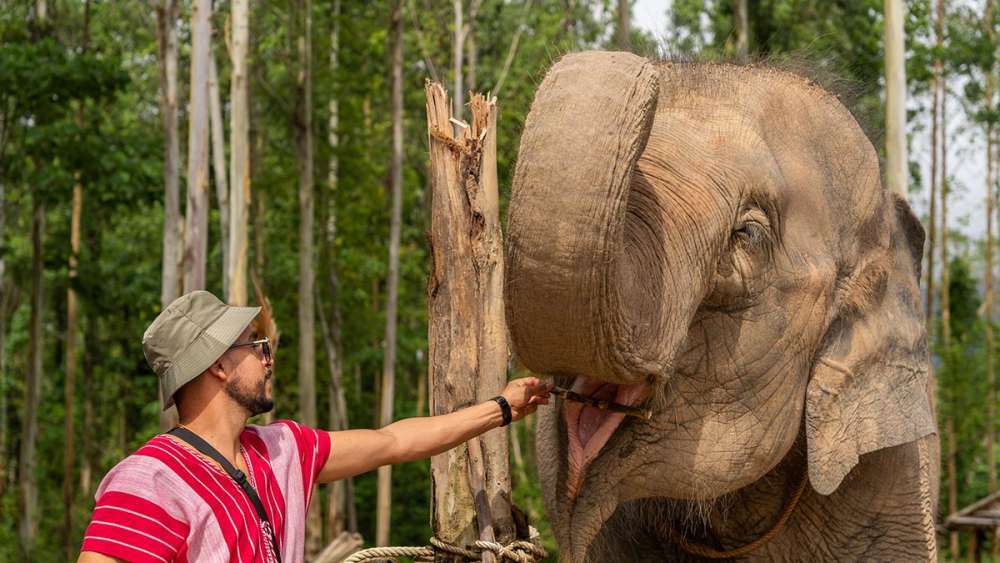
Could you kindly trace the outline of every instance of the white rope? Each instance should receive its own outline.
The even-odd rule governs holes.
[[[529,541],[518,540],[506,545],[480,540],[473,544],[474,549],[467,549],[447,543],[433,536],[430,540],[432,545],[421,547],[377,547],[358,551],[346,559],[344,563],[360,563],[366,561],[382,559],[394,559],[400,557],[407,557],[419,559],[433,558],[437,551],[458,555],[470,561],[481,561],[481,552],[488,551],[495,553],[499,561],[513,561],[517,563],[534,563],[546,557],[547,553],[543,548]]]

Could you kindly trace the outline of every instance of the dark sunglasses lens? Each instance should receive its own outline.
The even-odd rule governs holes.
[[[262,350],[263,356],[265,360],[270,360],[271,358],[271,352],[270,348],[269,343],[265,341],[265,342],[262,343]]]

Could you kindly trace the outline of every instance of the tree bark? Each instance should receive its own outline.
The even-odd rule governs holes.
[[[194,0],[192,4],[191,27],[192,41],[190,83],[191,93],[190,97],[188,157],[188,189],[185,228],[183,293],[205,288],[205,276],[207,241],[209,162],[209,89],[211,29],[211,0]]]
[[[471,0],[469,6],[468,18],[465,24],[464,36],[466,52],[467,66],[467,73],[464,87],[470,91],[474,91],[477,87],[477,66],[478,60],[477,47],[475,39],[475,32],[476,20],[481,0]]]
[[[84,333],[83,370],[82,392],[83,396],[83,422],[81,430],[81,455],[80,486],[82,497],[89,498],[92,489],[93,465],[95,456],[93,454],[93,437],[96,433],[93,401],[95,394],[94,389],[95,381],[94,377],[95,357],[97,346],[97,327],[94,315],[87,315],[86,320],[86,328]]]
[[[336,196],[338,187],[339,101],[335,92],[329,100],[328,133],[328,142],[331,152],[328,168],[328,182],[329,186],[325,243],[328,255],[327,273],[331,302],[328,308],[323,306],[321,300],[317,299],[320,310],[321,327],[328,359],[330,374],[329,399],[329,430],[343,430],[348,428],[348,420],[342,373],[343,368],[342,361],[341,318],[338,299],[339,289],[336,248],[337,226],[337,213]],[[353,516],[354,506],[353,494],[348,495],[350,478],[332,483],[329,488],[326,529],[328,540],[339,537],[349,527],[350,532],[356,532],[356,520]],[[329,60],[331,75],[336,78],[339,66],[339,48],[341,0],[334,0],[331,13],[330,56]]]
[[[391,16],[392,58],[391,69],[392,74],[391,85],[392,154],[390,168],[391,198],[391,209],[384,351],[381,392],[380,427],[392,423],[395,379],[397,308],[398,297],[400,229],[402,206],[403,127],[402,118],[403,103],[402,84],[403,44],[402,0],[395,0]],[[388,545],[390,533],[391,493],[391,466],[386,465],[378,469],[376,529],[376,546]],[[461,34],[460,25],[456,33]],[[461,0],[456,0],[459,8]]]
[[[83,189],[78,171],[72,193],[70,237],[70,248],[66,310],[65,361],[64,404],[63,523],[64,547],[67,560],[72,560],[77,551],[73,525],[75,451],[74,444],[75,423],[74,416],[77,358],[77,295],[74,287],[77,277],[77,267],[80,245],[80,235]],[[81,52],[86,53],[89,47],[90,11],[90,0],[85,0],[84,8],[83,34]],[[76,125],[82,129],[84,125],[84,102],[80,101],[76,117]]]
[[[427,116],[430,141],[433,206],[431,229],[432,269],[428,286],[429,351],[431,415],[440,415],[497,395],[506,381],[507,352],[506,329],[503,304],[503,260],[496,171],[496,99],[488,101],[476,94],[471,103],[473,122],[458,139],[450,135],[447,93],[437,84],[427,84]],[[488,521],[498,542],[507,543],[515,537],[511,513],[507,430],[496,430],[481,436],[483,460],[481,472],[474,460],[476,445],[470,450],[463,445],[432,459],[432,523],[435,536],[462,546],[488,535],[485,525]],[[477,506],[470,485],[481,480],[489,507]]]
[[[985,306],[987,314],[986,337],[987,394],[986,429],[987,486],[990,493],[997,491],[997,477],[995,452],[996,430],[996,378],[993,362],[994,343],[993,336],[993,299],[992,276],[993,238],[992,225],[995,189],[994,176],[993,143],[994,139],[992,122],[986,122],[986,157],[987,167],[986,171],[987,223],[986,264],[986,295]],[[986,4],[984,23],[985,31],[991,45],[995,45],[995,36],[993,20],[993,0],[988,0]],[[990,67],[987,73],[985,99],[988,110],[992,111],[995,82],[995,67]]]
[[[630,0],[618,0],[617,18],[616,39],[617,46],[620,50],[627,51],[631,49],[631,45],[629,36],[630,28]]]
[[[748,4],[747,0],[735,0],[734,5],[734,16],[736,28],[737,42],[736,46],[737,58],[741,61],[746,61],[748,56],[749,31],[748,14]]]
[[[244,307],[248,303],[247,284],[248,240],[247,233],[251,190],[249,120],[249,84],[247,68],[247,54],[249,39],[249,0],[234,0],[232,6],[232,72],[230,88],[231,101],[230,156],[230,213],[229,228],[228,303]]]
[[[225,148],[225,127],[222,114],[219,87],[218,71],[215,57],[210,48],[209,69],[209,90],[211,137],[212,143],[211,152],[217,199],[219,208],[220,240],[222,259],[222,270],[223,294],[228,301],[229,291],[229,224],[230,220],[229,197]]]
[[[6,491],[6,484],[9,470],[8,439],[9,428],[8,423],[7,373],[6,366],[5,341],[7,326],[7,311],[12,299],[13,285],[7,285],[5,268],[6,240],[5,185],[0,177],[0,498]],[[0,118],[0,131],[3,126],[3,122]]]
[[[83,195],[78,173],[72,195],[69,270],[69,284],[67,290],[66,314],[67,322],[65,341],[64,423],[63,506],[63,524],[64,544],[67,560],[72,560],[76,552],[72,521],[74,490],[74,472],[75,460],[74,437],[74,414],[77,355],[76,345],[77,335],[77,296],[74,287],[77,276],[77,265],[80,242],[80,226]],[[82,125],[83,110],[81,105],[78,122]],[[85,9],[89,16],[89,0]]]
[[[951,348],[950,303],[950,265],[948,241],[948,203],[949,187],[947,169],[947,91],[946,82],[942,78],[941,105],[941,188],[940,192],[941,204],[941,263],[942,267],[940,295],[941,304],[942,346],[945,352],[945,358],[954,370],[953,354]],[[954,429],[953,416],[949,416],[946,421],[948,444],[947,467],[948,513],[953,514],[958,511],[957,492],[957,439]],[[959,535],[957,531],[952,531],[949,535],[949,547],[952,558],[957,560],[960,556]],[[957,407],[956,402],[952,399],[949,409],[953,414]],[[938,0],[939,18],[943,13],[942,0]],[[949,399],[954,395],[949,392]]]
[[[12,295],[15,289],[14,285],[6,282],[6,263],[5,258],[7,250],[6,237],[6,187],[0,173],[0,498],[6,491],[6,486],[10,464],[8,452],[8,408],[5,342],[7,326],[7,311],[13,300]],[[0,139],[6,139],[5,123],[0,115]],[[3,157],[4,143],[0,142],[0,158]]]
[[[928,340],[932,341],[934,330],[933,312],[934,308],[934,280],[935,251],[937,219],[936,212],[938,173],[939,132],[938,132],[942,63],[940,56],[936,55],[933,62],[933,89],[931,119],[931,154],[930,197],[928,231],[927,272],[925,314]],[[941,51],[941,43],[940,28],[937,28],[937,49]],[[942,268],[947,268],[947,264],[943,264]]]
[[[456,119],[462,120],[464,113],[464,104],[463,65],[464,42],[463,9],[462,0],[453,0],[454,24],[453,49],[454,106],[452,113]],[[459,128],[456,125],[455,132],[456,135],[460,134]]]
[[[31,309],[29,331],[29,359],[19,464],[20,514],[19,532],[22,554],[26,560],[32,560],[37,527],[36,514],[37,504],[36,445],[38,433],[38,410],[42,388],[43,366],[42,358],[43,344],[42,320],[44,207],[39,189],[36,185],[32,191],[33,210],[31,231],[32,249]]]
[[[316,426],[315,349],[315,312],[314,295],[315,275],[313,259],[314,251],[314,159],[312,85],[312,0],[302,0],[299,6],[300,32],[298,39],[298,59],[296,140],[299,181],[299,260],[298,309],[299,413],[302,423],[312,427]],[[312,559],[321,549],[322,524],[319,511],[321,503],[312,503],[309,510],[306,531],[306,559]]]
[[[180,211],[180,199],[179,180],[180,156],[178,129],[177,68],[178,52],[176,26],[178,7],[176,0],[163,0],[157,6],[157,34],[160,88],[160,108],[165,136],[164,173],[164,184],[165,188],[163,250],[161,273],[161,307],[164,308],[180,295],[181,248],[183,243],[183,218]],[[176,408],[172,407],[167,411],[160,410],[160,431],[165,431],[175,425],[177,419]]]
[[[885,55],[886,111],[886,183],[889,189],[906,199],[908,180],[906,145],[906,86],[904,48],[904,32],[903,28],[904,10],[902,0],[884,0],[885,21],[884,42]]]

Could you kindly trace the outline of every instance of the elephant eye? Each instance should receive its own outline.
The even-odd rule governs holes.
[[[747,221],[734,231],[733,235],[733,239],[736,244],[744,249],[751,250],[762,246],[768,241],[768,234],[765,226],[755,221]]]

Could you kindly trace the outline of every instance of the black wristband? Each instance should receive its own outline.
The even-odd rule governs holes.
[[[512,413],[510,405],[504,397],[501,395],[490,399],[494,401],[500,406],[502,412],[503,422],[500,426],[506,426],[510,424],[512,420]]]

